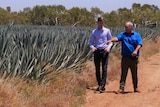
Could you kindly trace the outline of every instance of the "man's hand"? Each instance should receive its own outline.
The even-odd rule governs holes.
[[[91,48],[93,53],[94,52],[98,49],[97,48],[93,47]]]
[[[106,43],[107,45],[111,43],[112,42],[118,42],[118,38],[117,37],[113,37],[112,39],[107,41]]]
[[[141,45],[138,45],[132,54],[133,57],[137,56],[138,51],[141,47]]]
[[[105,48],[105,50],[108,54],[110,52],[110,48]]]
[[[137,51],[134,51],[132,54],[133,57],[137,56]]]
[[[106,43],[107,45],[111,43],[112,41],[113,40],[108,40]]]

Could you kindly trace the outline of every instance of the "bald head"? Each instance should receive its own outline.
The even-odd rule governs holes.
[[[133,23],[131,22],[126,22],[126,26],[130,26],[133,27]]]
[[[133,28],[133,23],[131,22],[126,22],[125,27],[125,29],[127,33],[131,33]]]

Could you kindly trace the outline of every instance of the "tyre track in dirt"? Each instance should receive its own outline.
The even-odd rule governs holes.
[[[139,83],[138,85],[141,92],[139,93],[134,93],[133,90],[131,75],[130,70],[128,73],[125,89],[126,94],[115,94],[114,91],[117,91],[119,87],[119,80],[111,81],[107,81],[110,83],[106,85],[106,92],[100,94],[96,93],[95,94],[93,90],[87,90],[86,98],[86,102],[83,107],[160,107],[160,96],[159,98],[160,92],[160,53],[158,53],[150,57],[146,60],[142,62],[140,62],[138,70]]]

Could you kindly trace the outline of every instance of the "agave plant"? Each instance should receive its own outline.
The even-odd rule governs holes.
[[[11,76],[17,76],[30,78],[32,79],[41,78],[52,71],[46,71],[46,67],[50,67],[54,68],[54,72],[58,72],[63,69],[69,69],[73,68],[73,69],[79,66],[87,60],[91,58],[91,55],[89,50],[88,43],[91,28],[79,28],[65,27],[35,26],[18,26],[14,25],[16,26],[1,26],[0,30],[0,59],[1,57],[0,65],[0,69],[2,76],[3,77],[7,78]]]

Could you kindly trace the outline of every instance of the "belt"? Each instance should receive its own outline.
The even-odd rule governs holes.
[[[104,50],[104,48],[97,48],[97,50]]]
[[[136,57],[130,56],[123,56],[124,58],[128,58],[133,60],[138,59],[139,56],[134,56]]]

